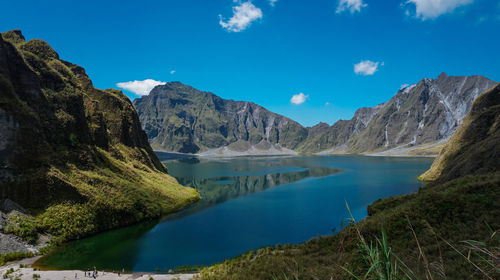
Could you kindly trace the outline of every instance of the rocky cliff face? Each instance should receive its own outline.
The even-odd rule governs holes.
[[[403,88],[374,115],[368,123],[363,131],[349,140],[347,149],[351,152],[360,153],[385,150],[403,146],[412,146],[447,140],[454,132],[461,123],[466,114],[470,109],[472,103],[480,94],[498,84],[482,76],[448,76],[443,72],[437,79],[425,79],[414,85]]]
[[[275,147],[282,148],[304,153],[370,153],[395,150],[407,152],[418,148],[420,154],[433,153],[440,150],[434,146],[445,142],[459,126],[477,96],[498,83],[481,76],[448,76],[444,73],[435,79],[423,79],[417,84],[401,88],[392,99],[375,107],[358,109],[351,120],[341,120],[330,126],[324,123],[306,129],[290,119],[271,112],[258,105],[248,102],[225,100],[211,93],[203,92],[177,82],[159,86],[152,90],[150,95],[134,101],[144,128],[152,145],[155,149],[191,153],[197,153],[221,147],[244,154],[258,150],[269,151]],[[432,145],[428,150],[422,149],[426,145]]]
[[[57,53],[44,41],[36,39],[26,42],[20,31],[11,31],[0,34],[0,200],[11,200],[39,214],[35,219],[36,228],[66,239],[76,238],[107,229],[133,223],[177,209],[198,198],[195,191],[181,186],[169,176],[149,145],[146,134],[142,129],[135,109],[129,99],[121,91],[95,89],[83,68],[60,59]]]
[[[273,149],[278,150],[285,149],[295,149],[307,136],[307,130],[298,123],[280,115],[271,112],[260,106],[250,102],[227,100],[207,92],[203,92],[177,82],[171,82],[154,88],[148,96],[133,100],[139,114],[141,122],[153,147],[157,149],[189,153],[195,153],[228,146],[233,151],[246,151],[250,149],[265,150]]]
[[[437,158],[429,170],[420,177],[424,180],[443,182],[467,175],[471,175],[491,173],[500,171],[500,85],[487,91],[477,98],[468,114],[461,125],[446,144]]]

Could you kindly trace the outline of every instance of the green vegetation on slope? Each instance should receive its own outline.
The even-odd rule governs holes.
[[[237,151],[245,151],[252,145],[262,149],[269,149],[271,144],[294,150],[307,136],[307,129],[296,122],[283,116],[271,112],[262,107],[251,102],[237,101],[223,99],[209,92],[203,92],[178,82],[172,82],[154,88],[149,95],[133,100],[145,129],[154,149],[188,153],[195,153],[225,146]]]
[[[12,223],[11,231],[31,241],[36,232],[47,233],[62,241],[80,238],[105,230],[135,223],[160,216],[178,210],[200,198],[195,189],[182,187],[173,177],[169,176],[149,145],[146,135],[142,130],[137,113],[131,102],[120,90],[99,90],[93,87],[83,68],[60,59],[57,53],[44,41],[36,39],[26,42],[20,31],[10,31],[0,34],[0,146],[0,178],[1,200],[14,201],[31,212],[30,223]]]
[[[376,201],[368,209],[369,217],[354,225],[350,224],[336,235],[315,238],[303,244],[268,247],[253,251],[201,270],[201,279],[331,279],[354,279],[359,275],[361,279],[384,279],[380,278],[362,278],[366,274],[371,277],[383,270],[379,267],[367,274],[373,266],[370,262],[370,255],[391,252],[385,260],[390,265],[397,263],[406,267],[399,272],[412,270],[412,277],[408,278],[402,275],[386,279],[500,279],[500,241],[498,237],[500,228],[500,160],[492,146],[498,146],[498,120],[500,116],[500,94],[497,88],[484,93],[474,104],[472,110],[434,167],[441,171],[434,182],[429,182],[415,194],[387,198]],[[480,142],[490,148],[492,158],[484,154],[482,149],[470,147]],[[463,159],[469,164],[465,169],[463,161],[452,160],[448,157]],[[366,246],[360,244],[360,235],[364,238]],[[465,131],[478,131],[474,135]],[[490,256],[483,252],[493,252]],[[383,238],[379,237],[382,230]]]
[[[429,181],[437,180],[444,181],[458,177],[462,174],[475,174],[491,172],[500,170],[500,163],[499,165],[500,153],[500,86],[497,86],[478,97],[473,105],[469,114],[464,120],[462,125],[448,142],[442,150],[439,156],[428,171],[421,176],[421,179]]]

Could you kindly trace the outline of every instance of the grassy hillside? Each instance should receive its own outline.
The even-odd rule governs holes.
[[[194,189],[183,187],[169,175],[150,147],[146,135],[140,125],[138,116],[130,100],[120,91],[95,89],[83,68],[60,59],[57,53],[45,41],[36,39],[26,42],[20,31],[9,31],[0,35],[0,202],[5,205],[14,203],[28,210],[28,214],[9,218],[8,225],[3,231],[14,233],[34,242],[38,232],[52,234],[57,240],[69,240],[79,238],[105,230],[157,217],[179,209],[199,199],[199,195]]]
[[[500,86],[491,89],[479,97],[473,105],[469,114],[464,120],[462,125],[444,147],[439,156],[434,162],[431,168],[421,176],[421,179],[430,181],[437,180],[444,181],[458,177],[462,174],[476,174],[499,171],[500,167]]]
[[[433,182],[428,182],[417,193],[378,200],[368,208],[369,217],[358,223],[346,218],[346,227],[336,235],[315,238],[305,243],[296,245],[280,245],[259,249],[202,270],[202,279],[431,279],[500,279],[500,164],[500,157],[496,156],[495,146],[499,146],[498,131],[500,96],[498,88],[485,92],[474,104],[472,110],[432,168],[440,171]],[[488,153],[475,145],[482,145],[489,149]],[[473,130],[477,133],[466,133]]]

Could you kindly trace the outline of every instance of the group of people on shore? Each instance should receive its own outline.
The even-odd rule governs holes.
[[[94,265],[92,272],[89,267],[86,272],[85,270],[85,277],[92,278],[96,279],[98,276],[98,271]],[[120,274],[120,271],[117,272],[119,277],[122,273],[124,273],[124,269],[123,268]],[[77,279],[77,273],[75,273],[75,279]],[[114,273],[114,272],[115,271],[111,272]]]
[[[85,272],[85,277],[92,278],[96,279],[98,276],[98,272],[95,266],[94,265],[92,272],[89,267],[86,272],[85,270],[84,274]],[[75,274],[75,280],[77,276]]]

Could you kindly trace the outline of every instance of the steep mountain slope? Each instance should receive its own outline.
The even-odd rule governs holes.
[[[384,103],[370,108],[364,107],[357,110],[351,120],[339,120],[331,126],[329,126],[323,123],[315,126],[309,129],[308,138],[299,146],[298,151],[309,153],[314,153],[327,150],[326,152],[347,152],[348,148],[347,143],[351,139],[363,131],[368,125],[376,114],[385,107]]]
[[[422,176],[426,179],[434,179],[415,193],[378,200],[368,207],[368,217],[355,225],[351,224],[335,235],[319,237],[298,245],[278,245],[248,252],[240,256],[201,270],[201,279],[354,279],[344,268],[363,279],[383,279],[374,275],[377,270],[390,264],[403,279],[500,279],[499,245],[500,240],[500,166],[499,146],[500,106],[500,85],[482,95],[473,103],[471,111],[435,161],[431,169]],[[371,255],[380,262],[369,262],[362,241],[373,249]],[[378,243],[382,230],[388,234],[382,243]]]
[[[328,154],[333,153],[370,153],[383,152],[389,155],[396,152],[425,155],[438,153],[443,143],[452,135],[479,94],[498,84],[482,76],[448,76],[443,72],[437,79],[424,79],[415,85],[404,87],[389,101],[370,108],[359,108],[351,120],[340,120],[331,126],[321,123],[313,127],[306,128],[287,118],[269,111],[258,105],[248,102],[225,100],[211,93],[203,92],[177,82],[170,83],[154,88],[150,94],[134,101],[144,128],[154,149],[191,153],[198,153],[213,149],[222,152],[254,153],[258,151],[280,153],[291,153],[295,152]]]
[[[298,150],[306,152],[317,152],[323,150],[331,150],[335,152],[360,153],[370,153],[405,147],[410,148],[428,143],[435,143],[447,140],[454,132],[470,108],[472,103],[479,94],[495,86],[497,83],[481,76],[448,76],[444,72],[436,79],[424,79],[415,85],[404,87],[389,101],[372,108],[365,108],[359,109],[351,120],[338,122],[326,129],[319,135],[304,142]]]
[[[480,96],[474,103],[468,115],[464,120],[462,125],[445,145],[440,154],[433,163],[432,167],[420,177],[424,180],[430,180],[445,181],[457,178],[464,174],[482,174],[492,172],[500,171],[500,85],[499,85]]]
[[[436,79],[424,79],[415,85],[400,90],[372,120],[365,130],[349,142],[349,151],[358,153],[388,149],[404,145],[416,145],[435,142],[449,138],[460,124],[477,96],[481,93],[493,87],[496,83],[481,76],[448,76],[444,72]]]
[[[173,177],[169,176],[149,145],[146,135],[142,129],[135,108],[124,94],[116,90],[99,90],[95,88],[83,68],[60,59],[57,53],[44,41],[36,39],[26,42],[20,31],[11,31],[0,34],[0,198],[2,211],[25,208],[35,213],[35,217],[28,216],[31,234],[41,231],[52,234],[64,240],[78,238],[104,230],[156,217],[168,212],[175,211],[199,198],[195,190],[181,186]]]
[[[133,100],[139,114],[141,122],[147,134],[153,148],[188,153],[195,153],[227,146],[232,150],[239,151],[246,151],[253,147],[258,150],[268,150],[272,148],[279,151],[283,148],[294,149],[307,137],[307,130],[299,124],[287,118],[269,111],[262,107],[250,102],[227,100],[221,98],[211,93],[199,91],[189,86],[176,82],[172,82],[154,88],[149,95]]]

